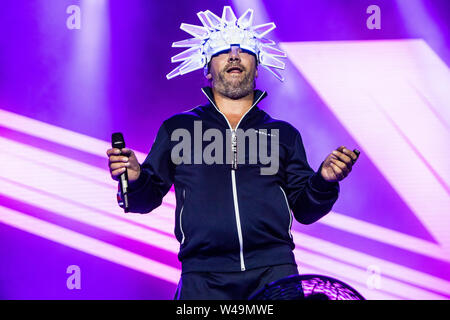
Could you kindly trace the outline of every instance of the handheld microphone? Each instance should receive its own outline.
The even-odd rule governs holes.
[[[123,203],[124,213],[129,212],[128,193],[128,179],[127,170],[125,167],[125,171],[119,176],[119,186]],[[125,147],[125,142],[122,133],[118,132],[112,134],[112,148],[117,148],[120,150]]]
[[[357,155],[357,159],[353,160],[352,161],[353,164],[356,162],[359,157],[360,153],[361,152],[357,149],[354,149],[353,152]]]

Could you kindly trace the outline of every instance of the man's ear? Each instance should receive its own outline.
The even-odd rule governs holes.
[[[212,78],[212,76],[210,70],[210,63],[208,63],[207,67],[204,68],[204,73],[205,77],[207,80],[211,80]]]

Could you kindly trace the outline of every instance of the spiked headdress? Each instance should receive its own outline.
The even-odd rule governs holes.
[[[277,78],[281,81],[285,81],[283,77],[276,69],[284,69],[286,64],[277,58],[285,58],[287,54],[275,47],[275,42],[264,37],[276,27],[273,22],[252,26],[253,20],[253,10],[249,9],[237,19],[230,6],[224,6],[221,18],[208,10],[196,13],[203,25],[203,26],[182,23],[180,28],[194,37],[173,43],[171,47],[184,47],[188,49],[176,55],[171,58],[172,63],[180,62],[182,63],[166,76],[169,79],[203,68],[206,68],[212,57],[216,54],[230,49],[232,45],[238,45],[241,49],[249,51],[255,54],[259,64],[271,72]]]

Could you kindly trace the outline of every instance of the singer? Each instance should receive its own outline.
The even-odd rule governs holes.
[[[303,224],[311,224],[330,212],[339,195],[339,182],[348,176],[359,153],[342,145],[329,153],[316,172],[309,166],[300,132],[286,121],[274,119],[257,106],[268,93],[255,89],[255,79],[262,66],[283,82],[283,77],[276,69],[284,69],[284,63],[279,59],[287,56],[276,47],[274,42],[264,37],[276,26],[272,23],[252,27],[253,10],[249,9],[238,20],[230,6],[225,6],[221,18],[208,10],[197,14],[203,26],[182,24],[181,28],[194,37],[176,42],[172,46],[189,48],[171,59],[182,63],[167,75],[168,79],[202,68],[210,86],[202,89],[208,101],[205,105],[174,115],[162,123],[150,152],[143,163],[139,164],[133,151],[127,148],[107,150],[111,175],[116,181],[126,170],[128,174],[128,199],[130,212],[148,213],[159,206],[173,184],[176,196],[175,223],[175,235],[180,243],[179,259],[182,265],[182,273],[174,299],[247,299],[266,284],[290,275],[298,274],[291,231],[293,218]],[[268,163],[254,161],[251,150],[266,148],[272,159],[272,170],[264,175],[262,170]],[[201,143],[193,145],[188,140],[199,134]],[[204,159],[198,163],[186,160],[200,158]]]

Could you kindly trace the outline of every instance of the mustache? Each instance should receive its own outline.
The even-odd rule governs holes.
[[[241,69],[243,72],[246,71],[246,68],[241,65],[242,64],[236,63],[229,63],[231,64],[227,64],[223,69],[222,72],[225,72],[231,68],[237,67]]]

